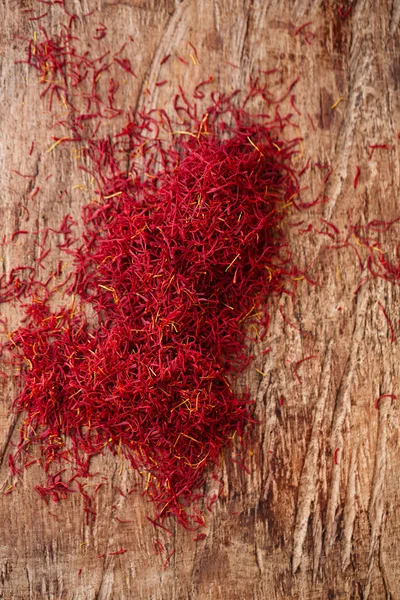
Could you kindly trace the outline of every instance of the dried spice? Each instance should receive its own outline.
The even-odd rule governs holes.
[[[77,298],[73,307],[51,312],[45,302],[36,301],[27,307],[30,322],[10,335],[10,350],[29,366],[23,375],[23,389],[14,406],[26,414],[15,458],[24,456],[28,442],[40,447],[43,467],[58,459],[74,460],[77,476],[88,475],[90,457],[106,448],[123,454],[138,471],[146,470],[146,494],[156,503],[157,519],[172,513],[188,527],[187,516],[182,506],[193,500],[209,465],[217,465],[222,448],[227,445],[235,432],[241,437],[246,423],[252,422],[248,395],[233,393],[232,382],[250,360],[246,353],[246,325],[257,319],[269,295],[283,292],[286,280],[297,276],[280,227],[287,206],[298,193],[298,183],[288,163],[294,151],[293,143],[276,142],[276,122],[247,123],[247,114],[237,109],[233,128],[223,125],[225,139],[220,139],[220,101],[189,131],[182,132],[160,156],[166,161],[173,157],[176,169],[154,170],[148,160],[143,175],[132,162],[128,172],[118,169],[116,156],[121,144],[131,155],[137,143],[133,122],[129,123],[113,147],[105,142],[93,144],[88,153],[96,166],[95,176],[102,180],[101,201],[85,207],[83,244],[74,253],[75,270],[68,291]],[[57,500],[70,491],[69,481],[61,482],[61,474],[36,489],[44,496]],[[96,326],[85,317],[84,304],[90,304],[97,316]],[[89,498],[81,488],[87,514],[93,514]],[[227,100],[224,110],[234,111]],[[61,230],[67,232],[67,220]]]
[[[97,58],[79,50],[77,37],[71,33],[76,16],[71,14],[68,24],[51,36],[38,24],[39,35],[28,41],[27,64],[39,71],[42,98],[47,98],[49,111],[62,104],[69,112],[53,125],[63,128],[63,135],[55,137],[47,152],[57,152],[61,145],[79,143],[86,167],[79,167],[94,179],[97,197],[83,211],[84,230],[81,238],[75,237],[73,219],[67,214],[58,229],[38,231],[40,252],[35,267],[20,266],[0,279],[0,301],[24,301],[26,317],[20,328],[8,335],[5,347],[21,370],[21,390],[13,408],[24,415],[19,442],[9,462],[15,476],[37,456],[48,480],[35,488],[44,500],[58,502],[74,492],[81,495],[88,520],[96,516],[94,498],[89,492],[79,479],[89,476],[91,457],[109,451],[124,458],[144,477],[143,492],[155,505],[154,525],[168,531],[162,524],[165,517],[174,515],[183,526],[194,529],[204,526],[204,519],[193,505],[203,497],[199,491],[208,473],[219,464],[221,452],[253,422],[251,397],[235,388],[236,379],[252,360],[246,349],[250,331],[262,340],[268,327],[267,301],[272,295],[292,294],[301,275],[295,265],[281,225],[290,207],[308,208],[328,201],[322,194],[306,204],[299,199],[300,186],[293,159],[300,154],[297,126],[277,109],[287,99],[297,115],[293,91],[297,77],[277,99],[259,77],[252,79],[244,99],[237,89],[228,95],[213,90],[211,78],[196,85],[192,94],[179,88],[170,111],[146,108],[129,113],[124,127],[114,137],[98,135],[100,123],[124,114],[115,102],[119,86],[114,69],[135,75],[130,59],[109,52]],[[50,251],[46,244],[50,238],[73,259],[73,270],[61,282],[63,263],[42,283],[37,272]],[[258,99],[272,112],[254,114],[248,106]],[[49,306],[62,288],[67,303],[55,310]],[[99,42],[106,34],[106,26],[98,22],[92,38]],[[332,167],[318,163],[315,167],[328,170],[322,183],[327,183]],[[200,110],[195,101],[208,97],[208,108]],[[205,503],[208,511],[219,496],[215,494]],[[191,44],[193,65],[199,62],[196,50]],[[325,222],[335,233],[335,225]],[[295,369],[310,356],[296,363]]]

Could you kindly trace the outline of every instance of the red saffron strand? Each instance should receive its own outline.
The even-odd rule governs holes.
[[[48,11],[36,17],[28,17],[28,20],[31,21],[36,21],[40,20],[46,16],[47,16],[48,12]]]
[[[308,118],[310,122],[312,129],[315,132],[316,131],[314,123],[312,119],[312,118],[308,112],[307,114]]]
[[[328,172],[324,178],[323,181],[324,185],[328,180],[333,171],[333,170],[332,166],[328,164],[324,165],[319,163],[315,163],[315,166],[321,170],[328,169]]]
[[[375,144],[371,145],[371,143],[368,147],[369,155],[368,160],[371,160],[373,154],[375,150],[380,149],[390,150],[387,144]]]
[[[115,53],[114,52],[114,56],[118,56],[122,53],[126,46],[126,42],[124,43],[123,43],[119,50]]]
[[[354,189],[356,189],[358,185],[359,181],[360,173],[360,167],[358,166],[356,166],[356,174],[354,180]]]
[[[338,8],[338,13],[341,18],[344,19],[348,16],[352,9],[352,6],[346,9],[344,5],[339,7]]]
[[[312,355],[302,359],[296,362],[293,367],[293,371],[297,379],[298,379],[301,385],[302,381],[302,380],[297,371],[298,371],[298,367],[304,362],[318,357],[314,356],[316,355]]]
[[[322,218],[320,218],[320,221],[327,225],[329,227],[333,230],[335,234],[339,234],[340,232],[338,228],[332,223]]]
[[[294,103],[295,99],[295,95],[293,93],[290,98],[290,103],[294,111],[300,116],[301,116],[301,114],[299,110],[297,108]]]
[[[11,241],[14,241],[15,237],[22,234],[29,234],[29,231],[27,230],[17,230],[12,234],[11,239]]]
[[[381,400],[388,398],[395,400],[397,400],[397,396],[393,394],[384,394],[377,398],[377,399],[375,403],[375,407],[378,411],[379,409]]]
[[[315,37],[315,35],[313,32],[309,31],[303,33],[303,38],[305,42],[310,46]]]
[[[283,320],[291,327],[296,330],[300,332],[301,332],[300,328],[293,324],[289,321],[288,321],[284,315],[281,307],[279,307],[279,310]]]
[[[171,54],[167,54],[169,55],[164,56],[162,60],[160,61],[160,65],[162,65],[166,63],[168,61],[171,56]]]
[[[337,448],[336,448],[334,452],[333,461],[334,459],[334,464],[337,465],[339,464],[338,459],[339,450],[341,449]]]
[[[16,170],[12,169],[11,170],[11,171],[24,178],[35,179],[36,177],[35,175],[31,175],[23,174]]]
[[[100,40],[104,38],[106,36],[107,32],[107,28],[103,23],[99,23],[99,26],[95,28],[96,35],[93,35],[92,38],[96,40]]]
[[[312,22],[307,22],[303,24],[295,29],[294,34],[294,36],[296,36],[307,27],[307,26],[312,24]]]
[[[193,51],[193,55],[195,60],[195,62],[200,63],[200,61],[198,57],[197,50],[191,42],[188,42],[188,44],[192,50]]]
[[[30,193],[29,198],[30,200],[34,200],[32,199],[39,193],[40,189],[38,186]]]
[[[154,548],[155,554],[158,554],[165,553],[165,548],[161,541],[157,539],[154,542]]]
[[[121,519],[118,517],[114,517],[114,519],[118,522],[122,524],[130,523],[134,521],[131,520],[125,520]]]
[[[393,325],[384,307],[381,303],[382,302],[378,302],[378,304],[387,322],[388,326],[390,330],[391,336],[391,342],[394,343],[395,341],[395,335]]]
[[[236,69],[240,69],[240,66],[237,65],[229,61],[225,61],[227,60],[223,61],[230,66]]]
[[[165,560],[163,564],[163,570],[165,571],[167,567],[168,563],[170,559],[173,555],[175,553],[175,549],[173,549],[168,555]]]

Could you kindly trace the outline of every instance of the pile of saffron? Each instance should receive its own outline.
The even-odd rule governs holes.
[[[79,140],[97,187],[97,199],[83,210],[84,233],[78,242],[73,236],[73,221],[67,214],[57,232],[42,230],[47,239],[58,235],[58,248],[73,258],[73,268],[64,283],[38,282],[33,268],[1,278],[0,295],[2,302],[17,298],[25,303],[26,321],[11,334],[5,346],[21,369],[21,389],[13,407],[23,415],[19,443],[9,460],[13,474],[39,457],[48,480],[35,488],[44,499],[58,501],[75,489],[83,495],[88,518],[96,513],[80,479],[90,476],[90,457],[109,451],[122,456],[143,476],[143,493],[154,503],[156,523],[173,514],[184,527],[200,526],[205,521],[189,508],[203,496],[199,491],[209,473],[219,465],[222,450],[252,422],[252,400],[235,382],[250,360],[246,344],[251,335],[263,340],[268,326],[267,299],[290,291],[298,274],[284,236],[281,222],[300,191],[291,157],[298,153],[298,137],[283,136],[283,129],[290,127],[290,117],[282,117],[271,100],[272,115],[247,113],[248,96],[240,104],[237,92],[227,96],[211,92],[208,110],[198,115],[196,104],[181,91],[174,99],[174,118],[164,110],[143,110],[127,116],[127,123],[118,135],[103,140],[88,134],[71,103],[71,118],[63,123],[70,133],[59,141]],[[54,296],[63,291],[65,305],[55,310],[50,307]],[[38,61],[42,53],[37,43],[27,62]],[[203,83],[196,87],[193,97],[204,99]],[[250,95],[264,97],[265,91],[253,85]],[[46,91],[52,97],[61,90],[50,83]],[[46,43],[46,52],[59,51],[59,45]],[[55,60],[53,76],[63,67]],[[52,64],[46,55],[47,70]]]

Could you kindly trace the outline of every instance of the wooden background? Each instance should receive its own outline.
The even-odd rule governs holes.
[[[79,497],[48,508],[32,488],[43,474],[34,467],[26,471],[12,494],[0,497],[0,597],[6,600],[239,599],[400,599],[399,402],[385,400],[377,412],[374,401],[381,394],[399,392],[398,287],[378,279],[370,281],[353,294],[363,276],[351,249],[327,251],[325,237],[299,233],[291,228],[293,247],[300,265],[307,265],[318,286],[301,285],[295,302],[280,300],[286,318],[309,335],[300,335],[273,309],[271,330],[245,379],[257,401],[257,415],[261,423],[252,436],[249,476],[226,457],[221,473],[226,489],[208,517],[206,540],[195,543],[193,535],[172,524],[173,538],[159,536],[169,551],[176,550],[164,572],[163,558],[153,553],[154,532],[146,517],[152,509],[138,493],[123,498],[116,488],[129,489],[136,477],[109,456],[98,460],[98,468],[113,481],[97,495],[98,520],[86,527]],[[353,222],[361,224],[374,219],[391,219],[399,214],[399,162],[400,0],[353,0],[351,14],[341,20],[336,0],[73,0],[70,9],[79,15],[95,7],[100,11],[87,26],[84,19],[79,23],[79,37],[93,48],[93,25],[100,21],[109,28],[101,48],[117,50],[130,34],[136,40],[128,52],[138,78],[125,81],[123,102],[136,108],[144,102],[148,86],[155,106],[167,106],[179,83],[185,88],[213,75],[218,88],[245,87],[251,74],[277,67],[282,71],[282,86],[299,76],[295,91],[305,155],[315,162],[330,163],[334,170],[325,191],[331,200],[307,214],[307,223],[318,224],[321,216],[345,230],[352,210]],[[51,143],[50,118],[38,95],[37,74],[13,61],[23,57],[23,44],[15,35],[31,35],[35,27],[22,12],[33,0],[0,0],[1,59],[0,236],[25,228],[23,203],[32,211],[29,228],[56,225],[67,211],[79,218],[81,206],[91,198],[77,185],[86,183],[77,158],[66,145],[48,153]],[[1,381],[0,429],[1,485],[9,486],[7,454],[19,424],[8,411],[15,392],[10,382]],[[33,239],[21,235],[17,244],[4,248],[0,270],[35,258]],[[309,46],[301,35],[293,36],[296,27],[308,21],[316,37]],[[312,168],[307,182],[312,193],[321,189],[321,171]],[[378,301],[384,305],[395,326],[396,341],[392,343]],[[62,14],[52,9],[41,24],[54,31]],[[299,366],[301,386],[287,361],[297,361],[311,354],[317,357]],[[368,161],[368,144],[387,143],[391,150],[378,152]],[[19,314],[3,305],[0,310],[16,326]],[[195,44],[200,61],[196,67],[190,59],[188,42]],[[11,169],[35,174],[35,181],[19,178]],[[360,185],[353,189],[356,164],[361,166]],[[123,546],[129,551],[120,557],[107,555]],[[31,202],[28,195],[37,184],[41,191]],[[167,53],[173,56],[162,69],[159,62]],[[168,85],[154,89],[154,83],[168,78]],[[386,236],[393,240],[399,232],[395,226]],[[115,515],[133,522],[124,524],[115,521]],[[178,54],[189,61],[188,67],[177,60]],[[260,351],[270,345],[272,351],[263,357]],[[313,119],[316,129],[313,133],[307,112]],[[36,150],[28,156],[32,139]],[[337,447],[338,465],[332,458]]]

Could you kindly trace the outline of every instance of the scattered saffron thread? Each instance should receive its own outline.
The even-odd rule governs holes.
[[[113,552],[109,552],[108,555],[110,556],[121,555],[127,552],[127,550],[126,548],[122,548],[122,549]]]
[[[293,370],[294,374],[298,380],[300,384],[302,384],[302,380],[298,373],[298,367],[303,363],[306,361],[316,358],[318,358],[314,355],[307,357],[296,362],[293,366]]]
[[[359,181],[360,173],[360,167],[358,166],[356,166],[356,174],[354,180],[354,189],[356,189],[358,185]]]
[[[368,151],[369,155],[368,159],[371,160],[372,157],[375,150],[380,149],[389,150],[389,148],[387,144],[374,144],[368,146]]]
[[[397,400],[397,396],[393,394],[384,394],[377,398],[377,399],[375,403],[375,407],[378,411],[379,409],[381,400],[388,398],[395,400]]]
[[[352,9],[352,6],[346,9],[345,5],[338,7],[338,13],[341,18],[344,19],[348,16]]]
[[[384,307],[381,303],[382,302],[378,302],[378,304],[387,322],[391,335],[391,342],[394,343],[395,341],[395,335],[393,325]]]
[[[334,452],[334,456],[333,457],[335,466],[339,464],[338,459],[339,450],[341,449],[337,448],[336,448]]]

